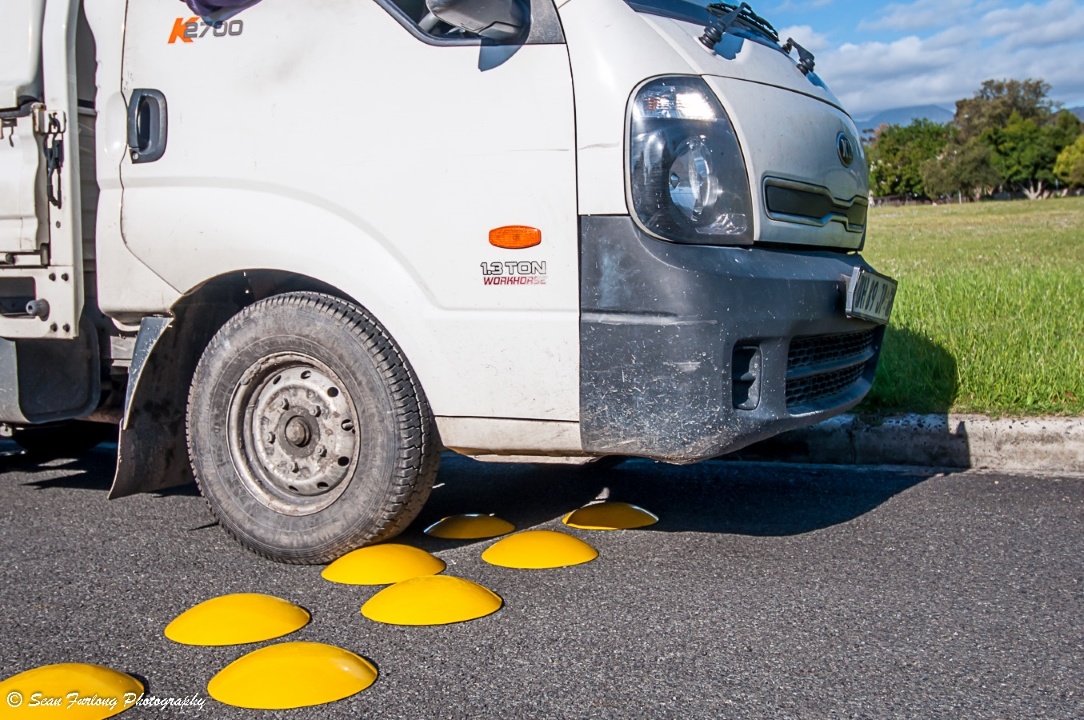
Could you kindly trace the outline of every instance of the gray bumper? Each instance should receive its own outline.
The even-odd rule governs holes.
[[[858,255],[833,252],[678,245],[657,240],[641,232],[627,216],[590,216],[581,218],[581,431],[584,450],[594,453],[641,456],[682,463],[715,457],[784,431],[812,424],[850,409],[863,398],[872,382],[885,329],[872,323],[844,317],[846,281],[855,266],[868,267]]]

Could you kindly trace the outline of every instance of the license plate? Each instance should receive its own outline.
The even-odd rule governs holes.
[[[897,287],[897,281],[886,276],[856,267],[848,281],[845,312],[847,316],[868,320],[881,324],[888,324]]]

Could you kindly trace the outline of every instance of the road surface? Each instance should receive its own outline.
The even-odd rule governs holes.
[[[457,625],[421,628],[380,625],[361,616],[358,608],[378,589],[337,585],[321,580],[319,568],[278,565],[243,551],[217,525],[194,488],[107,501],[113,458],[106,446],[81,459],[36,463],[0,442],[0,679],[37,666],[61,662],[95,662],[138,676],[155,698],[199,697],[203,707],[135,709],[131,717],[279,718],[1084,718],[1084,478],[892,468],[854,468],[715,462],[681,468],[634,460],[607,471],[479,463],[446,454],[432,499],[418,522],[399,540],[434,552],[449,564],[446,572],[479,582],[501,595],[505,606],[492,616]],[[317,708],[265,713],[222,706],[207,696],[206,685],[215,672],[253,647],[183,647],[163,638],[162,629],[176,615],[206,598],[230,592],[263,592],[289,599],[312,611],[312,623],[288,638],[337,644],[373,660],[381,673],[375,685],[350,699]],[[435,541],[419,530],[445,514],[494,512],[522,528],[561,528],[560,516],[601,496],[642,505],[662,518],[650,529],[609,532],[570,531],[599,548],[600,558],[583,566],[527,572],[490,566],[478,557],[490,542]]]

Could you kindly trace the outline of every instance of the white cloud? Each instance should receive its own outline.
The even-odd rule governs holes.
[[[1003,38],[1008,47],[1048,46],[1079,40],[1084,36],[1084,10],[1071,0],[1053,0],[1044,6],[1036,6],[1031,4],[993,11],[985,15],[977,31],[985,38]],[[1082,58],[1078,55],[1075,59],[1078,64]]]
[[[1003,4],[994,0],[917,0],[911,3],[890,3],[876,13],[877,18],[860,22],[858,26],[858,30],[885,30],[903,32],[914,32],[946,27],[948,25],[973,19],[977,14]]]
[[[1005,8],[965,1],[944,3],[946,11],[958,11],[961,6],[987,8],[964,23],[942,23],[943,30],[925,38],[916,33],[890,42],[849,43],[817,54],[817,71],[854,115],[860,118],[879,110],[913,105],[938,104],[951,107],[955,100],[972,96],[984,80],[994,78],[1041,78],[1052,85],[1051,96],[1078,103],[1084,96],[1084,38],[1084,6],[1070,0],[1060,0]],[[933,4],[933,0],[918,0],[913,6],[923,13]],[[887,17],[898,17],[898,6],[889,6]]]
[[[799,25],[797,26],[785,27],[778,30],[778,34],[781,42],[785,42],[788,38],[792,38],[803,47],[815,53],[825,49],[831,47],[831,43],[825,35],[815,32],[812,27],[805,25]]]
[[[771,8],[771,13],[778,13],[801,12],[813,9],[818,9],[826,7],[832,4],[834,0],[784,0],[784,2]]]

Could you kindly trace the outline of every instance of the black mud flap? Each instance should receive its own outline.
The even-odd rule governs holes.
[[[187,451],[185,424],[185,411],[188,388],[172,370],[173,359],[181,354],[182,335],[171,327],[173,318],[151,317],[142,320],[132,360],[118,447],[118,458],[116,472],[109,496],[113,499],[143,492],[152,492],[193,482]]]

